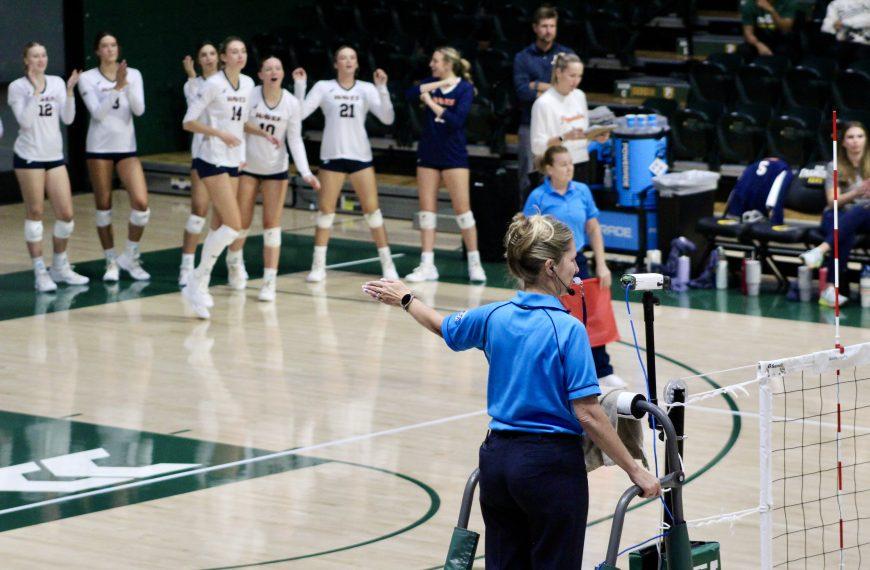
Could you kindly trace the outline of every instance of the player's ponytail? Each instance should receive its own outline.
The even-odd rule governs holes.
[[[568,251],[573,235],[571,231],[565,224],[550,216],[537,214],[527,217],[521,213],[517,213],[507,231],[504,242],[508,267],[511,274],[520,281],[524,288],[537,282],[548,259],[557,262]]]
[[[462,57],[459,51],[452,47],[445,46],[437,49],[436,51],[442,54],[444,58],[450,65],[455,75],[473,84],[471,73],[472,68],[470,62]]]

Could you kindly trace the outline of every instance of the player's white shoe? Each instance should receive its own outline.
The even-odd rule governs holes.
[[[612,374],[599,378],[599,383],[602,388],[622,388],[626,387],[626,383],[623,379],[618,376],[614,374]]]
[[[235,263],[227,265],[228,273],[228,283],[231,289],[239,291],[244,290],[247,284],[248,274],[243,262]]]
[[[114,259],[107,259],[106,264],[106,268],[103,277],[103,281],[108,282],[117,282],[119,279],[119,269],[118,265]]]
[[[326,268],[324,264],[314,263],[311,269],[305,280],[310,283],[316,283],[320,282],[324,280],[326,276]]]
[[[807,266],[813,269],[820,267],[822,265],[824,258],[824,254],[819,247],[815,247],[799,255],[799,256]]]
[[[189,267],[181,266],[179,271],[178,284],[182,287],[186,286],[192,276],[194,269],[193,267]]]
[[[415,268],[410,274],[406,275],[405,280],[409,282],[416,283],[428,281],[436,281],[440,278],[436,266],[433,264],[422,264]]]
[[[482,265],[478,262],[469,262],[468,266],[469,278],[470,282],[481,283],[486,282],[486,275]]]
[[[258,299],[263,302],[274,302],[276,297],[276,280],[272,279],[264,281],[259,292]]]
[[[834,285],[828,285],[827,287],[820,295],[818,303],[823,306],[833,308],[836,306],[836,299],[837,295]],[[841,306],[847,303],[850,299],[846,296],[841,294],[839,296],[839,305]]]
[[[43,269],[33,271],[35,280],[34,285],[37,292],[44,293],[52,292],[57,290],[57,284],[52,279],[48,271]]]
[[[134,257],[129,255],[125,252],[118,256],[116,260],[118,266],[129,274],[134,280],[141,281],[149,280],[151,276],[142,266],[138,254]]]
[[[65,283],[69,285],[78,286],[89,283],[89,278],[74,271],[71,265],[67,261],[67,263],[57,268],[52,266],[49,273],[52,280],[56,283]]]
[[[207,300],[203,294],[201,287],[201,282],[195,276],[191,276],[191,278],[186,286],[182,290],[182,296],[190,305],[195,315],[201,319],[210,319],[209,307],[207,305]]]

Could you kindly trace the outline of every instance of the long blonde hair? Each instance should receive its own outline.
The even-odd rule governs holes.
[[[862,180],[870,179],[870,142],[867,130],[862,123],[855,121],[846,124],[842,130],[842,134],[839,138],[838,145],[838,155],[839,185],[843,188],[847,188],[853,184],[858,174]],[[859,166],[856,168],[849,159],[844,144],[846,133],[853,128],[857,128],[862,130],[865,136],[865,146],[862,154],[859,160]]]
[[[557,80],[557,71],[563,72],[573,63],[579,63],[582,70],[583,64],[580,58],[576,54],[568,53],[559,53],[554,57],[550,84],[555,85]]]
[[[473,83],[471,75],[471,65],[469,61],[461,57],[461,53],[453,47],[445,46],[436,49],[435,51],[441,53],[444,58],[449,62],[456,76],[464,79],[470,83]]]
[[[504,242],[508,267],[511,274],[525,286],[536,283],[548,258],[557,264],[564,253],[568,251],[573,235],[570,229],[563,223],[551,216],[537,214],[527,217],[521,213],[517,213],[507,231]]]

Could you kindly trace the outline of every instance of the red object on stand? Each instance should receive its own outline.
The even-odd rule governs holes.
[[[582,285],[572,283],[571,288],[575,291],[574,295],[564,295],[559,298],[564,307],[570,311],[571,315],[583,322],[584,318],[583,304],[585,298],[586,312],[586,327],[591,347],[599,347],[616,341],[620,339],[611,300],[611,292],[609,288],[601,288],[599,278],[590,278],[582,281]]]

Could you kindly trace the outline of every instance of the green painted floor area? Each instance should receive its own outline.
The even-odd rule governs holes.
[[[122,281],[113,285],[101,282],[104,260],[96,260],[76,264],[76,270],[92,279],[90,285],[79,287],[60,287],[57,293],[41,294],[34,292],[32,271],[26,271],[0,275],[0,321],[126,300],[178,292],[177,279],[180,249],[172,248],[142,254],[143,264],[153,277],[149,282]],[[833,310],[821,307],[814,303],[790,302],[781,293],[765,292],[754,298],[746,297],[733,290],[691,290],[685,293],[663,292],[659,296],[663,305],[818,323],[833,323]],[[338,264],[368,259],[372,261],[337,269],[379,275],[380,269],[375,248],[371,242],[341,239],[331,239],[327,264]],[[283,239],[280,266],[280,274],[308,271],[310,267],[313,238],[309,236],[285,233]],[[436,259],[442,282],[467,283],[466,267],[460,251],[437,251]],[[262,275],[262,236],[253,236],[246,242],[245,253],[246,265],[252,278]],[[842,307],[841,322],[845,326],[870,327],[870,309],[863,309],[855,302]],[[489,286],[515,289],[515,281],[509,276],[504,263],[485,263]],[[395,260],[401,276],[409,272],[419,263],[419,247],[392,246],[393,254],[403,254]],[[211,284],[220,285],[226,282],[225,264],[219,259]],[[613,296],[615,300],[624,299],[624,291],[618,287],[618,279],[614,279]],[[622,274],[619,270],[613,270],[615,278]],[[631,300],[639,300],[634,293]]]
[[[58,419],[4,411],[0,411],[0,430],[5,452],[0,462],[0,532],[61,519],[181,494],[235,482],[317,465],[329,461],[310,457],[291,455],[223,468],[187,476],[169,477],[198,469],[224,465],[273,453],[268,451],[156,433],[138,431],[65,419]],[[90,471],[90,462],[101,468],[123,468],[124,472]],[[172,470],[160,464],[185,464]],[[148,481],[145,485],[133,486],[139,481]],[[81,458],[82,453],[94,459]],[[136,472],[144,468],[152,472]],[[54,485],[48,489],[40,484]]]

